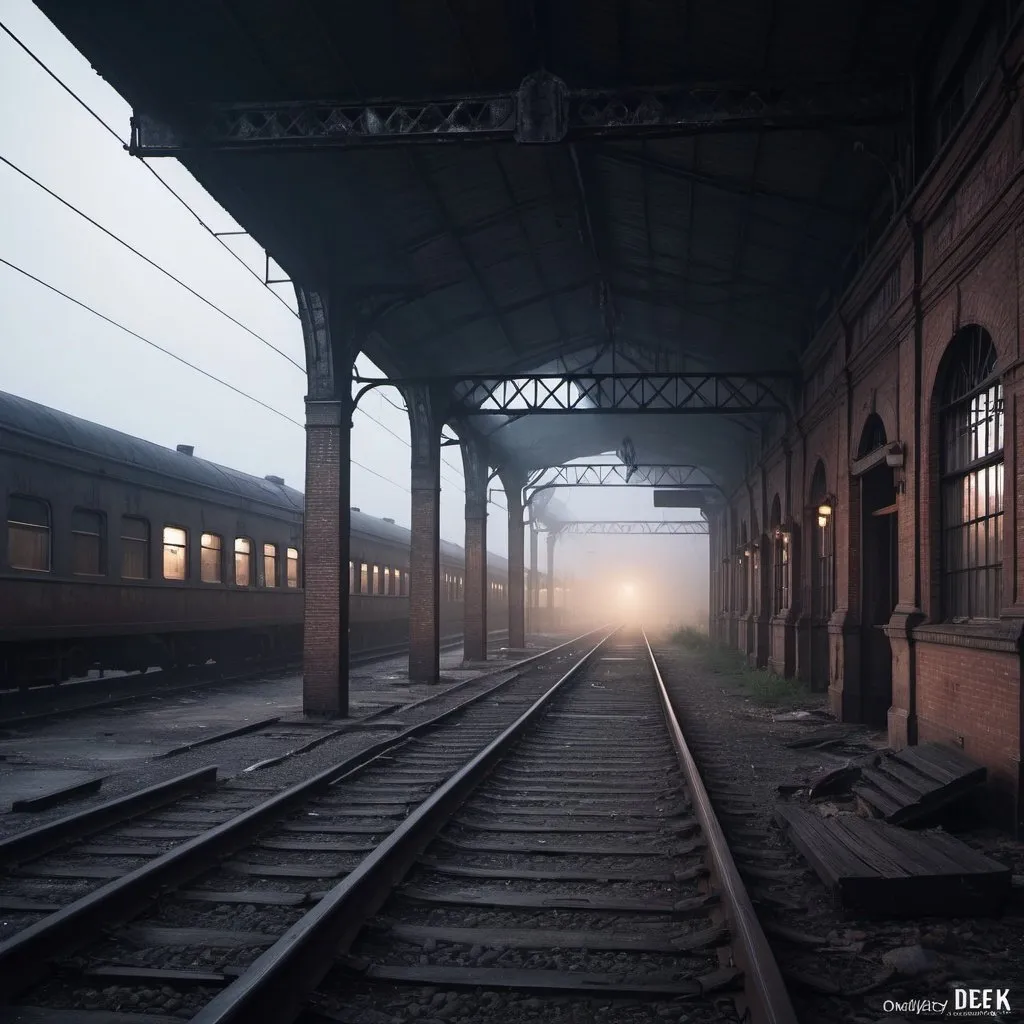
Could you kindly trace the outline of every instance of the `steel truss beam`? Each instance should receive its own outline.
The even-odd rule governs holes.
[[[906,84],[898,79],[851,77],[812,81],[727,81],[630,88],[574,89],[549,72],[529,74],[515,91],[477,95],[341,101],[312,101],[214,104],[183,111],[188,128],[180,130],[147,113],[137,111],[132,119],[130,153],[144,157],[174,155],[189,148],[234,149],[348,147],[401,143],[512,140],[522,143],[555,143],[570,139],[681,134],[716,130],[811,129],[841,125],[886,123],[903,119],[908,105]]]
[[[767,373],[581,374],[432,378],[430,384],[448,389],[453,398],[449,416],[590,413],[773,413],[791,411],[795,377],[791,373]],[[421,382],[356,376],[353,381],[360,386],[355,401],[373,387],[410,385]],[[780,382],[787,389],[780,394]]]
[[[700,491],[708,489],[718,490],[717,485],[710,481],[699,467],[687,464],[672,465],[642,464],[625,465],[621,464],[576,464],[551,467],[537,473],[525,490],[535,492],[560,487],[634,486],[655,488],[663,487]]]
[[[704,520],[670,521],[610,521],[566,521],[541,532],[548,532],[560,535],[707,535],[709,531],[708,522]]]

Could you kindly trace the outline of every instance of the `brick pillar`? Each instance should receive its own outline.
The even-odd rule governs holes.
[[[303,710],[305,714],[348,717],[349,608],[348,593],[351,402],[306,400],[306,474],[303,534],[304,638],[303,673]]]
[[[525,648],[524,555],[524,532],[522,491],[525,481],[523,477],[505,472],[501,477],[506,495],[508,514],[508,613],[509,647],[514,648]]]
[[[411,530],[409,616],[409,678],[413,681],[436,683],[439,678],[440,611],[439,590],[441,573],[439,556],[440,534],[439,512],[440,492],[440,434],[443,422],[438,410],[444,406],[440,396],[427,386],[416,385],[405,388],[410,420],[411,461]]]
[[[530,536],[529,596],[527,622],[527,633],[532,634],[538,631],[539,584],[538,561],[538,532],[533,521],[531,508]]]
[[[487,657],[487,639],[488,635],[487,614],[488,583],[487,562],[487,508],[488,462],[486,444],[482,439],[464,431],[461,443],[465,484],[465,552],[464,625],[464,660],[469,661],[485,661]]]

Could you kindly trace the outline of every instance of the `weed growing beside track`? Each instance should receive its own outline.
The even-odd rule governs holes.
[[[767,669],[749,667],[741,652],[715,644],[706,633],[692,627],[681,627],[672,634],[671,642],[685,651],[693,658],[696,668],[715,675],[730,689],[762,705],[773,706],[785,706],[801,704],[812,698],[809,688],[797,678],[786,679]]]

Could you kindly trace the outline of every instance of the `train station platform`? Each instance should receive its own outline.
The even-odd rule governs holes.
[[[368,718],[386,721],[388,714],[490,674],[498,674],[570,637],[536,636],[524,651],[502,652],[497,645],[489,662],[464,663],[461,647],[441,655],[442,678],[439,684],[412,684],[408,680],[404,655],[350,669],[351,716],[344,720],[309,721],[302,714],[302,676],[298,673],[234,682],[200,684],[165,694],[151,693],[128,702],[56,713],[15,723],[8,720],[0,730],[0,835],[7,835],[76,809],[89,799],[109,799],[205,765],[215,764],[222,779],[278,760],[315,741],[358,731]]]

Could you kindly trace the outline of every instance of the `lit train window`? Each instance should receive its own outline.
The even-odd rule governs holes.
[[[204,532],[201,536],[201,581],[207,583],[223,583],[223,542],[221,536]]]
[[[349,563],[349,593],[351,594],[356,593],[356,582],[355,563],[351,561]],[[289,574],[290,572],[290,565],[291,553],[295,551],[295,549],[289,549]],[[290,574],[288,586],[294,586],[290,581]]]
[[[182,581],[187,578],[187,531],[182,528],[167,525],[163,529],[163,579]]]
[[[360,563],[360,588],[359,592],[362,594],[366,594],[370,593],[369,586],[369,566],[365,563]]]
[[[384,594],[387,596],[393,596],[393,592],[392,571],[390,567],[385,566],[383,571],[384,573]]]
[[[264,544],[263,550],[264,554],[264,586],[271,588],[278,586],[277,564],[278,557],[276,544]]]
[[[299,584],[299,554],[298,549],[290,547],[287,550],[287,586],[290,588],[297,588]],[[354,579],[354,569],[350,568],[353,577]]]
[[[149,578],[149,523],[145,519],[129,516],[122,516],[121,523],[122,563],[121,576],[125,579],[145,580]]]
[[[101,575],[105,573],[104,560],[104,517],[102,513],[83,509],[75,509],[72,514],[72,573],[78,575]]]
[[[380,568],[376,565],[372,565],[372,587],[370,591],[371,594],[376,595],[380,593]]]
[[[8,521],[8,562],[12,568],[40,571],[51,571],[50,512],[48,504],[37,499],[17,496],[11,496],[9,500]]]
[[[252,585],[252,542],[246,538],[236,538],[234,545],[235,585],[241,587],[248,587]]]

